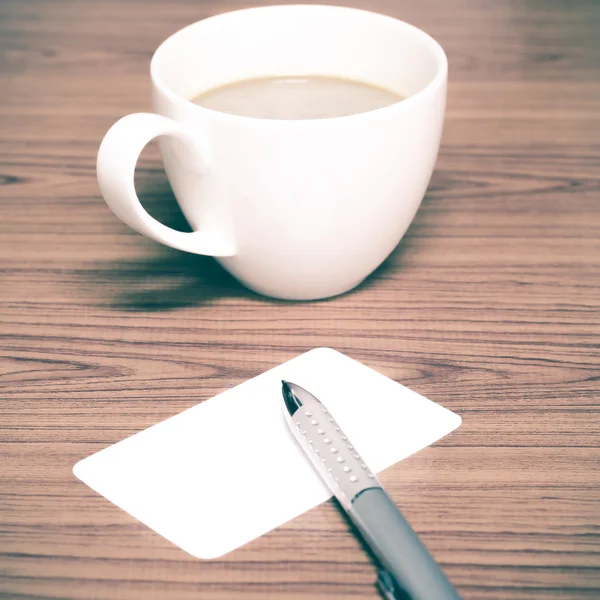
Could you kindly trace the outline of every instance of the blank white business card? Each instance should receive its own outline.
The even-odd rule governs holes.
[[[77,463],[74,468],[75,475],[94,490],[191,555],[204,559],[216,558],[241,546],[327,500],[331,495],[289,431],[284,418],[280,380],[287,379],[307,389],[323,402],[373,471],[379,472],[438,440],[458,427],[462,421],[459,416],[339,352],[326,348],[316,348],[97,453]]]

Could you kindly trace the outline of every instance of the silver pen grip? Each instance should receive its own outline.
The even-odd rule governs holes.
[[[376,477],[364,462],[361,456],[323,404],[306,391],[296,387],[302,391],[302,408],[298,409],[289,420],[292,432],[319,473],[337,499],[346,510],[350,509],[352,499],[366,489],[380,486]]]
[[[408,597],[412,600],[460,600],[460,597],[445,575],[391,499],[383,489],[375,487],[365,490],[352,500],[349,515],[370,548],[385,570],[391,574],[397,584],[402,586],[400,597]]]

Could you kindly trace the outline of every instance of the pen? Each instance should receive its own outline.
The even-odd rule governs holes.
[[[285,404],[285,416],[292,432],[323,479],[358,530],[380,565],[377,582],[380,591],[387,600],[460,600],[460,597],[445,575],[376,478],[367,466],[327,409],[317,398],[301,387],[290,382],[282,381],[282,392]]]

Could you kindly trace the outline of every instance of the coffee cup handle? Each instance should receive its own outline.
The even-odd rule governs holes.
[[[176,121],[156,114],[146,113],[138,113],[123,117],[112,126],[106,134],[100,146],[97,159],[97,176],[100,189],[105,200],[115,215],[132,228],[140,233],[165,245],[187,252],[223,257],[235,255],[235,247],[231,239],[224,239],[222,234],[202,229],[194,232],[181,232],[168,227],[158,221],[148,214],[141,204],[135,190],[134,175],[136,164],[143,149],[154,138],[165,135],[173,137],[180,142],[177,146],[178,159],[182,161],[185,167],[201,175],[207,168],[201,152],[194,141]]]

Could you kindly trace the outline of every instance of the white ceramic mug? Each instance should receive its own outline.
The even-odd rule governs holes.
[[[132,114],[121,119],[107,132],[98,153],[97,170],[102,195],[115,214],[135,230],[163,244],[192,253],[211,255],[246,286],[262,294],[285,299],[315,299],[336,295],[352,289],[381,264],[402,238],[418,208],[430,179],[439,147],[445,107],[447,62],[443,49],[431,37],[411,25],[383,15],[342,7],[292,5],[255,8],[227,13],[192,24],[171,36],[156,50],[151,65],[155,114]],[[250,118],[216,112],[189,102],[193,96],[227,83],[259,76],[333,75],[382,87],[409,98],[397,104],[357,115],[317,120],[275,120]],[[144,146],[158,135],[166,173],[183,212],[194,231],[190,233],[174,231],[155,220],[142,208],[134,189],[134,168]]]

